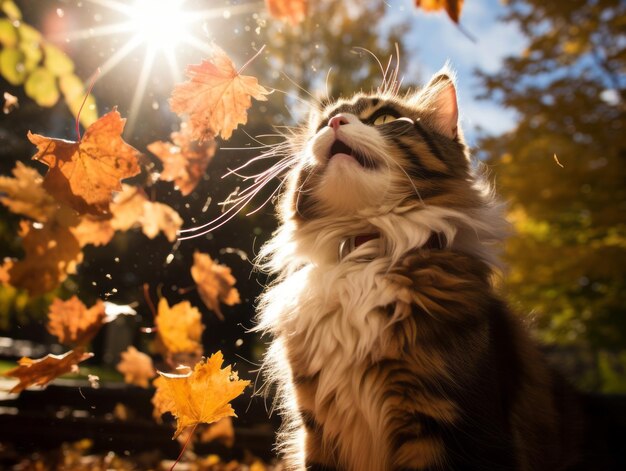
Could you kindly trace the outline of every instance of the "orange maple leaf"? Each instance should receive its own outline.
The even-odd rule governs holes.
[[[22,243],[25,253],[24,259],[17,261],[5,259],[2,269],[8,276],[8,283],[17,288],[26,289],[32,297],[46,293],[56,288],[67,278],[68,274],[75,273],[76,266],[82,261],[82,251],[79,243],[67,227],[57,224],[46,224],[42,226],[25,221],[21,221],[19,234],[22,238]]]
[[[145,388],[149,387],[149,380],[156,376],[156,374],[151,357],[144,353],[139,351],[133,346],[129,346],[126,351],[121,353],[121,360],[117,366],[117,370],[124,375],[124,382]]]
[[[181,302],[170,307],[166,299],[162,297],[159,302],[157,315],[155,319],[155,323],[157,330],[158,339],[162,344],[167,354],[173,355],[178,354],[202,354],[201,338],[204,327],[201,321],[201,315],[198,309],[194,307],[187,301]]]
[[[179,214],[170,206],[160,203],[149,201],[142,189],[128,185],[122,185],[122,191],[115,196],[111,205],[111,212],[113,216],[111,220],[111,227],[115,230],[125,231],[136,226],[140,226],[144,234],[151,239],[155,238],[162,231],[171,243],[175,240],[183,221]]]
[[[224,318],[220,306],[220,302],[230,306],[240,303],[240,296],[238,291],[234,287],[236,280],[232,275],[229,267],[215,263],[208,254],[196,252],[194,255],[194,263],[191,269],[191,274],[197,286],[198,292],[205,305],[214,312],[222,321]]]
[[[108,244],[115,234],[115,230],[111,224],[111,220],[107,218],[99,218],[89,214],[85,214],[80,217],[77,224],[69,228],[70,231],[78,241],[80,246],[83,247],[90,244],[96,246],[100,246]]]
[[[216,144],[214,140],[210,139],[200,142],[192,140],[188,123],[182,122],[180,131],[171,133],[172,142],[155,141],[147,146],[148,150],[160,159],[163,164],[163,169],[158,178],[163,181],[172,181],[184,196],[190,194],[203,176],[216,151]]]
[[[77,372],[77,364],[93,356],[93,353],[86,353],[82,347],[69,351],[62,355],[55,355],[49,354],[42,358],[33,360],[25,356],[18,361],[19,366],[10,370],[3,375],[19,379],[19,383],[12,388],[10,392],[14,393],[18,393],[32,385],[44,386],[54,379],[64,374],[71,372]]]
[[[304,20],[306,16],[307,6],[307,0],[266,0],[266,5],[270,15],[278,19],[289,21],[292,25],[296,25]]]
[[[28,138],[39,150],[32,158],[46,164],[49,168],[43,183],[44,188],[59,201],[67,204],[80,213],[88,213],[98,215],[108,213],[112,192],[121,190],[120,179],[131,177],[138,174],[140,170],[137,160],[139,152],[124,141],[121,137],[125,121],[115,109],[100,118],[89,127],[80,141],[76,142],[46,137],[28,132]]]
[[[232,371],[230,365],[222,370],[223,356],[219,350],[205,362],[201,362],[195,365],[193,372],[187,375],[176,375],[159,372],[160,376],[154,383],[157,389],[155,396],[158,395],[160,406],[163,410],[171,412],[177,418],[177,428],[173,438],[177,437],[186,427],[201,423],[212,423],[222,418],[236,415],[230,403],[234,398],[238,397],[249,383],[249,381],[239,380],[236,372]]]
[[[171,110],[180,115],[188,114],[192,138],[202,141],[207,139],[211,139],[219,135],[224,139],[229,139],[233,131],[238,125],[247,123],[247,111],[251,104],[251,97],[264,102],[269,91],[259,85],[256,77],[240,75],[240,71],[236,70],[232,61],[221,48],[212,44],[212,54],[210,60],[203,60],[201,64],[188,66],[186,72],[190,80],[175,86],[170,99]]]
[[[421,8],[425,11],[437,11],[445,9],[450,19],[455,23],[459,23],[460,14],[463,6],[463,0],[415,0],[416,7]]]
[[[105,307],[103,302],[99,300],[89,310],[76,296],[72,296],[69,300],[65,301],[55,298],[49,308],[47,329],[51,334],[56,336],[62,344],[71,345],[83,346],[90,342],[100,329],[106,320]]]
[[[45,222],[50,219],[58,209],[58,205],[55,201],[42,186],[43,180],[39,173],[36,169],[29,167],[18,161],[12,171],[14,177],[0,176],[0,193],[5,194],[0,198],[0,202],[6,206],[11,212],[26,216],[40,222]]]

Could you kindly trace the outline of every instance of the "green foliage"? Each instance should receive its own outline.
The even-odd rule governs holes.
[[[485,96],[500,96],[503,104],[517,110],[520,120],[516,130],[501,136],[484,138],[479,145],[497,180],[498,191],[510,202],[511,218],[517,232],[507,247],[506,257],[511,267],[506,288],[523,312],[534,312],[540,337],[544,342],[585,348],[596,358],[596,383],[606,391],[617,389],[616,383],[626,384],[625,371],[605,355],[623,359],[626,336],[626,144],[623,137],[626,130],[626,82],[619,72],[626,68],[624,45],[624,22],[626,6],[623,2],[608,0],[599,1],[541,2],[537,0],[511,0],[506,20],[516,22],[528,37],[529,45],[522,55],[507,58],[501,71],[491,75],[482,75]]]
[[[14,2],[3,0],[0,4],[0,8],[7,18],[0,18],[0,74],[13,86],[23,85],[26,95],[34,100],[39,106],[50,107],[55,105],[62,94],[71,112],[76,116],[85,94],[85,88],[82,82],[74,73],[74,63],[63,51],[43,38],[38,30],[23,22],[21,12]],[[86,128],[97,119],[98,115],[94,98],[90,96],[81,113],[80,122]]]

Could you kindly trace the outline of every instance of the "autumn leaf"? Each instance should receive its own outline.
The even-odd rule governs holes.
[[[88,245],[100,246],[108,244],[115,234],[115,230],[111,224],[111,220],[107,218],[100,218],[89,214],[85,214],[80,217],[77,224],[69,228],[70,232],[72,233],[79,243],[80,247]]]
[[[266,0],[266,5],[270,15],[278,19],[287,21],[294,25],[298,24],[304,20],[306,16],[307,6],[307,0]]]
[[[216,45],[212,45],[212,57],[208,60],[203,60],[201,64],[188,66],[186,72],[189,80],[181,84],[176,85],[170,99],[171,110],[180,115],[188,114],[192,138],[202,141],[213,138],[219,135],[224,139],[229,139],[233,131],[238,125],[247,123],[247,111],[251,104],[251,97],[264,102],[269,91],[259,85],[256,77],[240,75],[233,63],[223,50]]]
[[[54,379],[64,374],[71,372],[77,372],[78,369],[77,364],[93,356],[93,353],[86,353],[82,347],[69,351],[62,355],[55,355],[49,354],[42,358],[33,360],[27,357],[21,358],[18,362],[19,366],[6,372],[4,376],[13,377],[19,379],[19,383],[11,389],[10,393],[18,393],[32,385],[44,386]]]
[[[191,274],[197,286],[198,292],[201,298],[207,307],[217,314],[220,319],[224,319],[220,306],[220,302],[230,306],[240,303],[240,294],[234,286],[237,280],[232,276],[230,268],[226,266],[215,263],[209,255],[196,252],[194,255],[194,263],[191,269]]]
[[[49,308],[47,329],[51,334],[56,336],[62,344],[71,345],[83,346],[89,343],[101,328],[106,319],[104,303],[99,300],[89,310],[76,296],[72,296],[69,300],[65,301],[55,298]]]
[[[39,148],[33,159],[45,163],[49,168],[43,183],[44,188],[59,201],[69,205],[81,214],[86,213],[97,215],[108,213],[113,191],[122,190],[120,179],[129,178],[139,173],[140,169],[137,161],[138,151],[124,141],[121,137],[125,121],[115,109],[99,119],[87,129],[82,139],[78,142],[50,138],[28,132],[28,139]]]
[[[197,308],[193,307],[188,301],[181,302],[170,307],[166,299],[162,297],[159,302],[157,315],[155,321],[159,341],[161,342],[167,353],[172,355],[181,353],[198,354],[202,354],[201,338],[204,327],[201,321],[201,315]]]
[[[36,169],[29,167],[18,161],[12,171],[14,177],[0,176],[0,193],[5,195],[0,197],[0,202],[8,208],[11,212],[26,216],[40,222],[47,222],[56,212],[59,206],[56,202],[42,186],[43,179]]]
[[[162,232],[170,242],[175,242],[178,232],[183,222],[181,217],[174,209],[167,205],[162,203],[146,201],[144,204],[142,217],[138,221],[141,226],[143,232],[148,238],[152,239]]]
[[[46,293],[56,288],[71,274],[75,273],[76,267],[82,260],[82,253],[80,245],[68,228],[59,224],[48,224],[30,223],[26,221],[21,221],[19,234],[22,238],[25,256],[22,260],[16,261],[5,259],[4,264],[0,270],[8,274],[8,283],[15,288],[27,289],[31,297]]]
[[[117,370],[124,375],[124,382],[145,388],[149,387],[149,380],[156,376],[156,374],[151,357],[144,353],[139,351],[134,346],[129,346],[125,351],[121,353],[121,360],[117,366]]]
[[[210,139],[200,142],[192,140],[189,123],[183,122],[179,131],[171,134],[172,142],[155,141],[147,146],[148,150],[158,157],[163,164],[163,170],[158,178],[163,181],[172,181],[184,196],[190,194],[203,176],[216,151],[216,145],[214,140]]]
[[[115,196],[111,208],[112,218],[111,225],[114,230],[125,231],[136,226],[141,227],[144,234],[151,239],[157,236],[162,231],[171,243],[175,240],[183,221],[179,214],[170,206],[160,203],[149,201],[144,192],[140,188],[128,185],[122,185],[122,192]]]
[[[218,351],[205,362],[198,363],[189,375],[176,375],[159,372],[160,378],[154,382],[160,399],[161,406],[167,411],[171,412],[177,419],[177,428],[173,438],[177,437],[186,427],[201,423],[212,423],[225,417],[236,416],[230,402],[242,393],[249,381],[239,380],[236,372],[231,371],[231,366],[221,369],[223,361],[223,354]]]
[[[425,11],[437,11],[445,9],[449,17],[453,22],[458,24],[460,15],[463,5],[463,0],[415,0],[416,7],[421,8]]]

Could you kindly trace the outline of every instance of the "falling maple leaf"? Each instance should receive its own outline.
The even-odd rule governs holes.
[[[137,175],[140,171],[137,159],[138,151],[124,141],[121,137],[125,121],[115,109],[100,118],[87,129],[82,139],[78,142],[50,138],[28,132],[28,138],[39,150],[32,158],[46,164],[49,168],[44,178],[43,187],[54,197],[82,214],[87,213],[99,215],[108,213],[112,192],[121,190],[120,180]]]
[[[463,5],[463,0],[415,0],[416,7],[421,8],[425,11],[437,11],[445,9],[449,17],[454,23],[458,24],[460,15]]]
[[[6,206],[13,213],[23,215],[42,223],[51,219],[58,209],[58,204],[42,186],[43,178],[36,169],[29,167],[18,161],[12,171],[14,177],[0,176],[0,193],[5,194],[0,198],[0,202]]]
[[[238,291],[234,287],[236,280],[232,275],[229,267],[215,263],[211,257],[207,254],[196,252],[194,255],[194,263],[191,269],[191,274],[197,286],[198,292],[205,305],[214,312],[222,321],[224,318],[220,306],[220,302],[230,306],[240,303],[240,296]]]
[[[85,214],[80,217],[76,225],[71,226],[69,229],[79,243],[80,247],[88,245],[100,246],[108,244],[115,234],[115,229],[112,227],[110,218],[100,218],[89,214]]]
[[[56,336],[62,344],[71,345],[83,346],[90,342],[100,329],[106,320],[105,307],[103,302],[99,299],[89,310],[76,296],[72,296],[69,300],[65,301],[55,298],[49,308],[47,329],[51,334]]]
[[[145,388],[149,387],[149,380],[156,376],[156,374],[151,357],[144,353],[139,351],[134,346],[129,346],[125,351],[121,353],[121,360],[117,366],[117,370],[124,375],[124,382]]]
[[[193,372],[187,375],[178,375],[159,372],[160,378],[154,382],[162,409],[170,412],[177,418],[177,428],[173,438],[177,437],[186,427],[201,423],[213,423],[222,418],[236,415],[230,403],[234,398],[238,397],[249,383],[249,381],[239,380],[236,372],[231,371],[230,365],[222,370],[223,356],[219,350],[205,362],[201,362],[195,365]]]
[[[171,243],[175,240],[183,221],[179,214],[170,206],[160,203],[149,201],[142,189],[128,185],[123,185],[120,193],[116,195],[111,206],[111,212],[113,216],[110,226],[115,230],[125,231],[136,226],[141,227],[144,234],[151,239],[157,236],[162,231]]]
[[[307,6],[307,0],[266,0],[266,5],[270,15],[278,19],[289,21],[292,25],[296,25],[304,20],[306,16]]]
[[[192,140],[188,122],[183,122],[179,131],[171,134],[172,142],[156,141],[147,146],[148,150],[160,159],[163,164],[163,170],[159,176],[160,181],[172,181],[184,196],[190,194],[203,176],[216,151],[216,142],[212,139],[208,139],[202,142]]]
[[[148,238],[152,239],[162,232],[170,242],[175,242],[179,230],[182,225],[183,221],[179,214],[171,207],[162,203],[146,201],[143,208],[143,213],[138,222],[141,225],[142,231]]]
[[[175,86],[170,99],[171,110],[180,115],[189,114],[190,129],[192,138],[202,141],[213,138],[219,135],[224,139],[229,139],[233,131],[238,125],[247,123],[247,111],[251,104],[251,97],[264,102],[269,91],[259,85],[256,77],[240,75],[241,70],[237,71],[232,61],[221,48],[212,44],[212,54],[210,60],[203,60],[201,64],[188,66],[186,72],[190,80]]]
[[[77,364],[93,356],[93,353],[86,353],[82,347],[69,351],[62,355],[55,355],[49,354],[42,358],[33,360],[27,357],[21,358],[18,362],[19,366],[3,374],[8,377],[13,377],[18,379],[20,382],[11,389],[10,393],[18,393],[32,385],[44,386],[54,379],[64,374],[71,372],[77,372]]]
[[[201,315],[197,308],[193,307],[188,301],[181,302],[170,307],[166,299],[162,297],[158,305],[158,311],[155,321],[159,341],[160,341],[168,354],[202,354],[202,346],[200,342],[204,327],[201,321]]]
[[[63,282],[69,274],[75,273],[76,267],[82,260],[83,255],[81,249],[80,244],[68,228],[59,224],[47,224],[31,223],[27,221],[21,221],[19,234],[22,238],[22,244],[25,254],[24,259],[16,261],[5,259],[2,269],[8,276],[8,282],[11,286],[27,290],[31,296],[43,294],[53,290]]]

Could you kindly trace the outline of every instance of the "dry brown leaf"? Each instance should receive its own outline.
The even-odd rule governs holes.
[[[111,207],[112,218],[111,223],[114,230],[126,231],[134,226],[139,225],[139,220],[143,214],[144,202],[148,200],[142,189],[134,186],[123,184],[121,192],[115,195]]]
[[[415,0],[416,7],[421,8],[425,11],[437,11],[445,9],[449,17],[453,22],[458,24],[463,4],[463,0]]]
[[[194,255],[194,263],[191,269],[191,274],[197,286],[198,292],[205,305],[214,312],[222,321],[224,318],[220,306],[220,302],[230,306],[240,303],[240,296],[238,291],[234,287],[236,280],[232,275],[229,267],[215,263],[208,254],[196,252]]]
[[[71,232],[78,241],[81,247],[88,245],[100,246],[108,244],[114,236],[115,230],[112,226],[110,219],[104,219],[93,216],[89,214],[85,214],[79,218],[77,225],[69,228]]]
[[[159,232],[163,232],[170,242],[174,241],[183,222],[180,216],[174,209],[167,205],[149,201],[141,188],[123,184],[122,192],[116,195],[111,206],[111,210],[113,217],[111,221],[111,227],[115,230],[125,231],[136,226],[140,226],[144,234],[151,239],[157,236]]]
[[[293,25],[295,25],[301,22],[305,19],[307,10],[307,0],[266,0],[266,6],[271,16],[281,20],[287,21]]]
[[[202,354],[201,338],[204,327],[201,320],[201,315],[197,308],[193,307],[188,301],[181,302],[170,307],[166,299],[162,297],[159,302],[157,315],[155,319],[155,323],[157,330],[158,339],[162,344],[167,354],[171,355],[188,353],[193,355],[198,354]]]
[[[8,114],[12,111],[19,106],[18,98],[15,96],[5,91],[3,95],[4,101],[3,108],[3,112],[4,114]]]
[[[0,198],[0,202],[6,206],[11,212],[26,216],[40,222],[45,222],[52,218],[58,209],[58,205],[55,201],[42,186],[43,179],[36,169],[29,167],[18,161],[12,171],[14,177],[0,176],[0,193],[5,194]]]
[[[124,382],[145,388],[149,387],[149,380],[155,377],[156,374],[151,357],[144,353],[139,351],[133,346],[129,346],[126,351],[121,353],[121,360],[117,366],[117,370],[124,375]]]
[[[23,357],[18,361],[19,366],[5,373],[5,376],[12,377],[19,379],[19,383],[11,389],[11,393],[18,393],[32,385],[44,386],[54,379],[64,374],[71,372],[77,372],[77,364],[93,356],[93,353],[86,353],[83,348],[78,348],[61,355],[55,355],[49,354],[42,358],[33,360],[27,357]]]
[[[153,240],[161,231],[170,242],[175,242],[178,232],[182,225],[183,221],[179,214],[171,207],[163,203],[144,201],[143,213],[138,222],[142,228],[142,232],[149,238]]]
[[[44,294],[56,288],[71,274],[75,273],[76,266],[82,261],[82,253],[79,243],[67,227],[57,224],[42,224],[23,221],[20,224],[20,234],[25,254],[24,260],[14,261],[5,259],[3,270],[8,273],[8,283],[17,288],[26,289],[31,296]]]
[[[89,343],[101,328],[106,319],[104,303],[99,299],[89,310],[76,296],[72,296],[69,300],[65,301],[55,298],[49,308],[47,329],[51,334],[56,336],[61,343],[68,345],[84,346]]]
[[[121,137],[125,121],[115,109],[99,119],[88,128],[80,141],[76,142],[46,137],[28,132],[28,139],[37,146],[38,151],[33,158],[48,165],[49,169],[44,179],[43,187],[54,197],[82,214],[87,213],[96,215],[107,214],[113,191],[121,190],[120,180],[137,175],[140,171],[137,159],[138,151],[124,141]]]
[[[216,143],[212,138],[201,143],[191,139],[189,123],[183,122],[179,131],[171,134],[172,142],[157,141],[148,145],[148,150],[160,159],[163,164],[163,170],[159,176],[160,180],[173,182],[184,197],[190,194],[203,176],[216,151]]]
[[[251,97],[264,102],[269,91],[259,85],[256,77],[240,75],[231,60],[222,49],[213,44],[211,59],[203,60],[201,64],[188,66],[186,72],[189,80],[181,84],[176,85],[170,99],[171,110],[180,115],[189,114],[189,121],[192,138],[202,141],[214,138],[219,135],[224,139],[229,139],[233,131],[238,125],[247,123],[247,111],[251,104]]]
[[[229,403],[243,392],[249,381],[239,380],[236,372],[231,371],[231,366],[221,369],[223,361],[222,353],[218,351],[205,362],[198,363],[190,375],[176,375],[160,373],[161,377],[154,382],[160,402],[160,407],[172,413],[177,418],[177,428],[173,438],[177,437],[186,427],[200,423],[212,423],[222,418],[236,415],[232,407]]]

